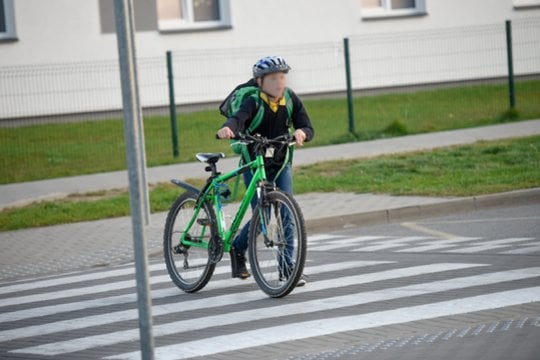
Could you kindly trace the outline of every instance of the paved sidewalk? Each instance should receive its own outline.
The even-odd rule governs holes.
[[[110,265],[132,261],[133,257],[131,221],[129,217],[6,232],[0,232],[0,281]],[[310,232],[373,222],[402,220],[414,217],[441,214],[450,211],[467,211],[501,204],[540,203],[540,188],[501,194],[456,199],[406,196],[395,197],[383,195],[336,193],[303,194],[296,197],[304,213]],[[295,150],[295,165],[302,165],[327,160],[376,156],[386,154],[421,150],[470,143],[480,140],[489,140],[540,134],[540,120],[461,130],[411,136],[316,148]],[[0,208],[46,198],[62,197],[72,193],[127,187],[127,172],[110,173],[0,186]],[[149,169],[148,178],[150,182],[163,182],[173,178],[204,177],[204,172],[201,163],[189,163]],[[146,232],[150,256],[158,256],[161,251],[162,234],[166,213],[152,214],[151,223]],[[233,168],[238,160],[233,158],[220,162],[220,169]],[[231,204],[225,210],[234,214],[235,205]]]

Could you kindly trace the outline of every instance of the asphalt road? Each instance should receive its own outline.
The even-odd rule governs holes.
[[[537,359],[540,349],[540,205],[488,210],[408,222],[353,228],[309,235],[309,262],[305,271],[309,283],[283,299],[270,299],[259,290],[252,279],[244,281],[230,278],[228,261],[222,261],[209,285],[198,294],[185,294],[173,286],[159,257],[150,262],[156,359],[204,358],[209,359],[397,359]],[[133,266],[123,265],[87,272],[78,272],[0,284],[0,359],[139,359],[138,325]]]
[[[482,264],[501,273],[518,269],[537,269],[540,264],[540,205],[496,209],[407,222],[349,229],[332,233],[347,238],[373,235],[386,237],[354,250],[377,260],[382,259],[413,264],[453,262]],[[316,359],[325,354],[331,358],[407,359],[537,359],[540,353],[540,304],[537,300],[531,303],[439,318],[434,321],[421,321],[406,323],[405,329],[392,330],[392,326],[371,329],[366,336],[373,337],[373,341],[361,341],[318,354]],[[539,294],[540,277],[536,276],[526,280],[513,280],[502,282],[496,285],[457,289],[445,294],[455,298],[457,303],[462,296],[485,294],[507,290],[534,287],[529,292]],[[325,256],[339,257],[352,250],[348,247],[343,249],[328,250]],[[408,299],[403,299],[396,305],[406,307]],[[418,239],[417,236],[436,240]],[[495,300],[488,296],[484,301]]]

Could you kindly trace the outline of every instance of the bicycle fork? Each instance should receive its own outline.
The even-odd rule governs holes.
[[[267,182],[260,184],[257,189],[258,203],[258,207],[260,223],[260,230],[263,236],[264,240],[263,242],[266,247],[272,247],[275,245],[273,240],[269,238],[268,233],[268,222],[271,217],[271,204],[268,204],[266,195],[269,190],[272,191],[277,189],[274,184]]]

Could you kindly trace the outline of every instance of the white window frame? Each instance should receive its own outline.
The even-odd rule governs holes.
[[[162,20],[158,19],[158,27],[160,32],[170,32],[215,29],[230,27],[230,23],[229,0],[219,0],[219,16],[220,20],[214,21],[194,21],[194,8],[193,4],[194,0],[178,0],[181,1],[182,10],[182,14],[185,14],[185,19]]]
[[[513,0],[513,7],[516,9],[524,9],[531,8],[540,7],[540,0]]]
[[[381,0],[383,6],[375,8],[362,8],[362,19],[377,19],[381,18],[402,17],[413,16],[426,15],[426,9],[425,0],[415,0],[415,7],[407,9],[392,9],[391,4],[391,0]]]
[[[5,17],[6,31],[4,32],[0,32],[0,40],[12,40],[17,38],[16,34],[15,19],[14,4],[14,0],[3,0]]]

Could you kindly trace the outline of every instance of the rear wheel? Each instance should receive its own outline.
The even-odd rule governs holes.
[[[284,297],[292,291],[302,275],[306,256],[306,233],[304,220],[300,208],[294,199],[289,195],[280,191],[272,191],[267,193],[262,205],[258,205],[254,211],[249,230],[249,244],[248,249],[251,269],[258,286],[267,294],[272,297]]]
[[[164,258],[168,272],[172,280],[178,287],[186,292],[195,292],[201,289],[208,283],[215,269],[215,262],[211,261],[208,248],[213,234],[217,233],[215,214],[212,207],[207,203],[203,205],[190,229],[186,230],[196,211],[197,195],[191,192],[186,192],[177,198],[170,209],[167,217],[164,234]]]

